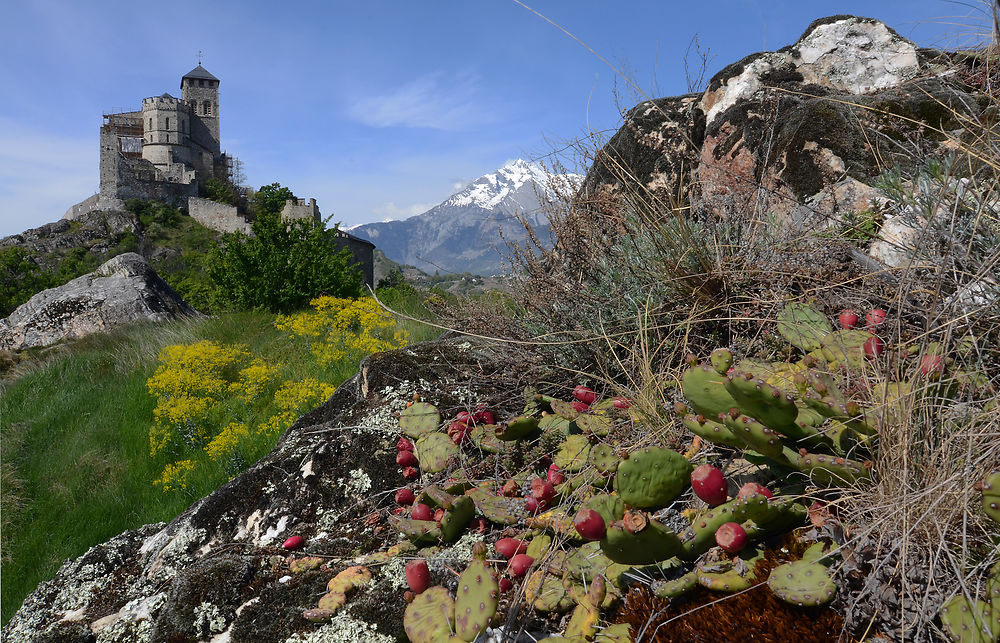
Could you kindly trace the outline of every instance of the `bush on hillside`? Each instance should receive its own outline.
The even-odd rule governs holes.
[[[348,250],[334,251],[338,228],[326,228],[325,223],[306,220],[283,222],[278,214],[267,212],[259,215],[252,225],[253,236],[237,233],[225,235],[222,247],[215,252],[208,271],[216,286],[219,299],[223,305],[236,309],[259,310],[286,313],[303,308],[314,298],[323,295],[341,298],[357,297],[362,291],[362,275],[353,265],[353,257]]]

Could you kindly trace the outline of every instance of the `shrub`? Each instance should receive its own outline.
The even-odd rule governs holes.
[[[338,228],[326,228],[325,223],[309,220],[281,221],[279,214],[263,213],[252,224],[253,236],[237,233],[225,235],[222,246],[214,255],[208,272],[218,289],[219,298],[224,305],[237,309],[266,310],[285,313],[305,307],[310,300],[321,295],[344,298],[358,296],[362,288],[362,274],[352,265],[353,259],[349,251],[333,252]]]

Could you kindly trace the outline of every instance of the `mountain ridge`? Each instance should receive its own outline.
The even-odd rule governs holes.
[[[522,240],[527,236],[518,218],[521,214],[544,238],[548,225],[548,218],[540,201],[554,199],[558,191],[575,188],[583,178],[575,174],[554,174],[535,164],[516,158],[495,171],[482,175],[441,203],[420,214],[405,219],[364,224],[352,227],[350,233],[375,243],[392,261],[416,266],[426,271],[461,272],[488,275],[501,272],[503,259],[501,250],[506,240]]]

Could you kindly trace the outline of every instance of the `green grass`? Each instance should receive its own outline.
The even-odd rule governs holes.
[[[242,343],[267,362],[283,364],[280,378],[288,380],[312,377],[337,386],[356,372],[361,355],[353,355],[324,369],[304,347],[273,327],[273,316],[261,313],[235,313],[218,317],[139,326],[79,341],[0,389],[0,517],[2,569],[2,623],[6,622],[40,581],[52,577],[62,562],[123,531],[148,523],[170,520],[196,500],[212,492],[234,473],[220,467],[197,476],[183,492],[165,494],[150,484],[173,458],[164,454],[149,456],[148,430],[156,400],[147,392],[146,381],[156,369],[158,355],[163,346],[207,339],[227,343]],[[435,337],[440,331],[405,321],[400,325],[411,333],[411,342]],[[407,312],[420,309],[420,296],[415,293],[397,303]],[[257,457],[267,452],[274,443],[257,450]]]

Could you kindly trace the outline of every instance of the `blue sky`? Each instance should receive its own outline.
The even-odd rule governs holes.
[[[180,77],[195,66],[200,49],[204,66],[221,80],[220,105],[223,149],[242,160],[252,186],[278,181],[300,196],[317,198],[322,214],[347,225],[417,214],[445,199],[465,183],[513,158],[542,159],[575,138],[614,131],[620,125],[620,108],[637,103],[635,91],[602,58],[622,72],[648,96],[676,95],[687,91],[683,59],[694,34],[711,53],[710,74],[748,54],[791,44],[814,18],[843,13],[876,17],[926,47],[969,41],[976,24],[982,24],[982,4],[933,0],[705,0],[699,1],[525,0],[526,4],[580,39],[591,51],[513,0],[226,1],[180,0],[163,5],[130,1],[27,0],[6,5],[4,34],[0,44],[0,237],[61,218],[67,207],[97,192],[98,134],[102,112],[137,109],[142,98],[168,92],[178,96]]]

